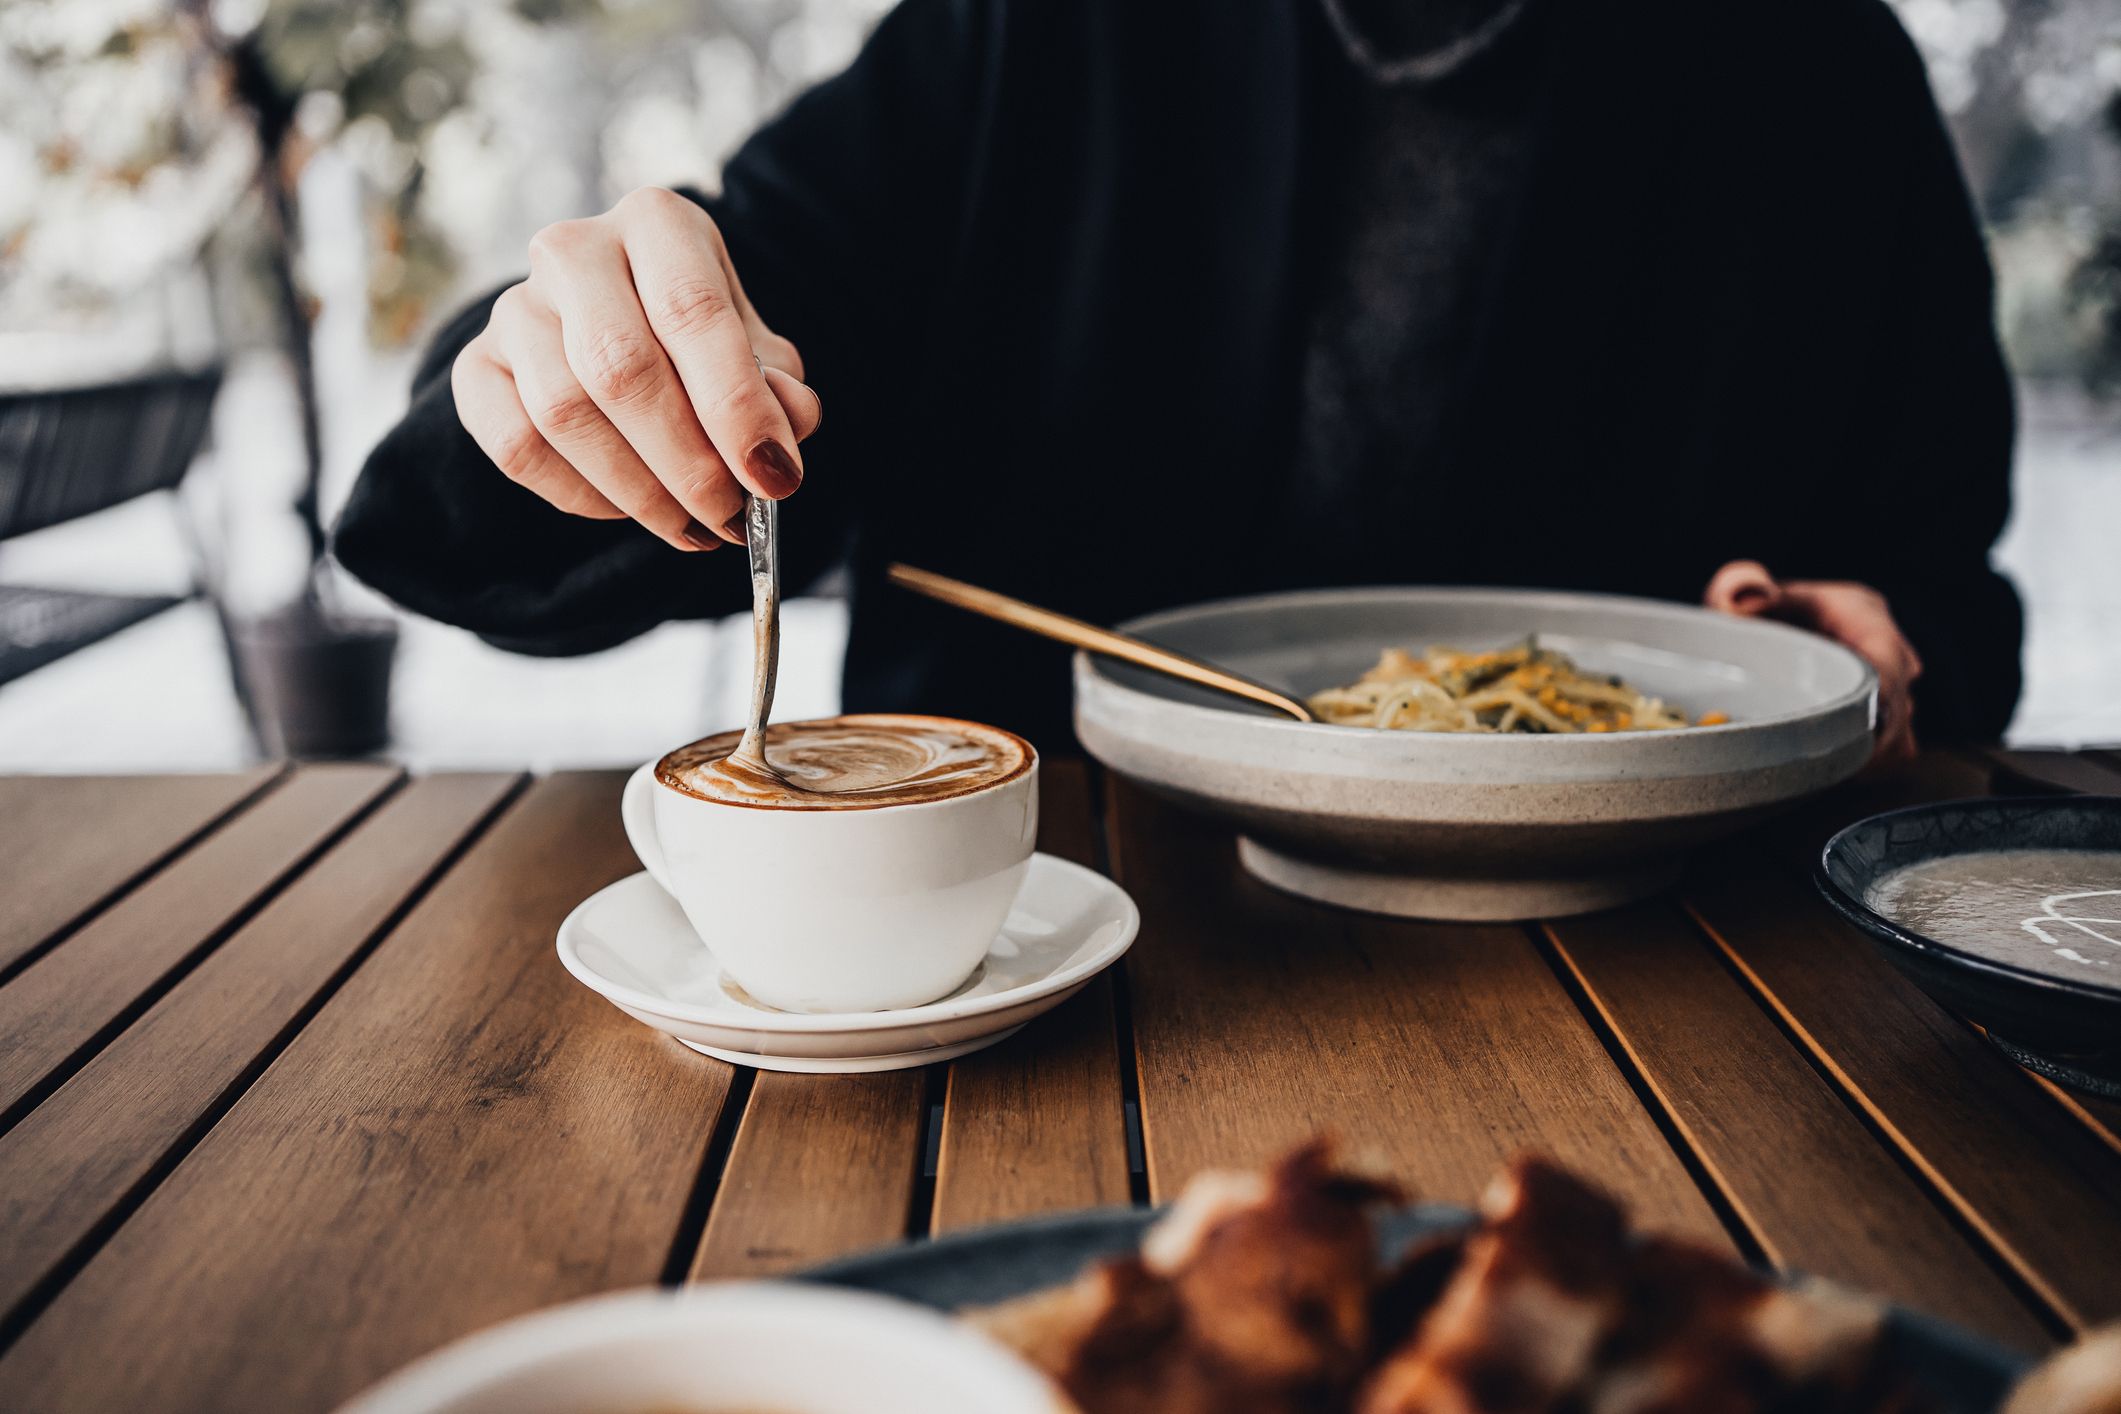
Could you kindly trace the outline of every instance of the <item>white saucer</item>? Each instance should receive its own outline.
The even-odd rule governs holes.
[[[782,1071],[854,1073],[903,1069],[946,1060],[1000,1042],[1034,1017],[1060,1004],[1125,953],[1138,931],[1139,913],[1126,892],[1096,872],[1042,853],[1036,854],[1007,921],[978,970],[955,993],[923,1006],[871,1013],[801,1014],[782,1012],[753,1001],[723,974],[674,901],[643,871],[606,887],[577,906],[560,926],[556,950],[571,975],[631,1015],[706,1054],[737,1064]]]

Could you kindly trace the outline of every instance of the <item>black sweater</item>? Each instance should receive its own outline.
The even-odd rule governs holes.
[[[847,707],[956,713],[1018,728],[1055,747],[1067,742],[1065,652],[888,588],[881,567],[903,559],[1104,623],[1185,601],[1295,585],[1402,582],[1580,587],[1693,600],[1723,561],[1757,557],[1782,576],[1862,579],[1885,592],[1927,665],[1916,721],[1929,740],[1995,736],[2017,698],[2020,607],[1986,557],[2006,515],[2013,410],[1992,324],[1990,272],[1967,195],[1916,54],[1881,0],[1794,0],[1771,8],[1670,0],[1558,6],[1524,193],[1506,224],[1456,397],[1461,465],[1338,507],[1349,521],[1404,506],[1403,551],[1385,563],[1276,522],[1288,488],[1328,125],[1317,0],[905,0],[845,74],[813,89],[743,147],[709,202],[762,316],[799,346],[829,414],[781,527],[791,586],[846,558],[853,569]],[[676,553],[630,523],[569,519],[500,477],[456,422],[447,366],[484,320],[484,301],[446,327],[418,372],[412,409],[370,457],[337,531],[338,558],[396,601],[523,652],[577,653],[615,644],[664,620],[739,611],[749,592],[738,557]]]

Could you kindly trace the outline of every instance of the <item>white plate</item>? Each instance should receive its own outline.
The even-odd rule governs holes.
[[[813,1411],[817,1414],[1060,1414],[1066,1403],[1046,1380],[1011,1352],[954,1319],[896,1298],[805,1284],[743,1282],[606,1294],[528,1315],[458,1341],[414,1363],[340,1410],[342,1414],[582,1414],[661,1409]]]
[[[946,1060],[1003,1040],[1030,1019],[1058,1005],[1125,953],[1138,931],[1139,912],[1124,890],[1093,871],[1043,853],[1036,854],[1005,926],[974,976],[953,994],[924,1006],[872,1013],[792,1014],[754,1002],[726,978],[674,902],[643,872],[592,894],[562,922],[557,944],[561,962],[578,980],[636,1018],[697,1050],[734,1063],[775,1070],[846,1073],[902,1069]]]

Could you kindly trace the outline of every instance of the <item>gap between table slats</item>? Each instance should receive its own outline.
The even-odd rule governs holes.
[[[2018,1349],[2035,1350],[2051,1343],[2051,1330],[1966,1238],[1732,976],[1692,924],[1667,902],[1548,923],[1545,929],[1561,964],[1570,970],[1755,1244],[1776,1267],[1835,1279],[1958,1323]]]
[[[2027,784],[2073,792],[2121,796],[2121,760],[2108,753],[1996,750],[1983,753],[1997,768],[1996,786],[2002,793],[2015,793]],[[2065,1089],[2028,1070],[2028,1077],[2105,1144],[2121,1152],[2121,1102]]]
[[[1979,753],[1980,759],[1996,768],[1995,791],[2000,794],[2019,794],[2031,791],[2050,790],[2112,795],[2121,793],[2121,768],[2093,754],[2056,751],[1985,749]]]
[[[1103,977],[1005,1043],[950,1063],[930,1230],[940,1232],[1041,1213],[1127,1203],[1130,1195],[1124,1096],[1111,979]],[[1041,774],[1041,850],[1090,868],[1098,868],[1100,826],[1090,768],[1079,759],[1046,762]]]
[[[2029,1078],[2103,1142],[2121,1155],[2121,1102],[2065,1089],[2046,1077],[2027,1071]]]
[[[1152,1195],[1166,1200],[1202,1168],[1257,1166],[1322,1131],[1403,1182],[1414,1199],[1471,1203],[1503,1161],[1522,1150],[1543,1151],[1621,1195],[1654,1224],[1729,1249],[1732,1237],[1528,935],[1518,927],[1426,924],[1332,910],[1276,893],[1241,872],[1227,831],[1184,814],[1123,783],[1114,783],[1117,870],[1144,910],[1145,943],[1130,964],[1145,1146]]]
[[[198,1410],[332,1407],[375,1379],[456,1336],[561,1300],[658,1279],[727,1090],[728,1070],[665,1041],[571,979],[552,953],[558,922],[583,896],[637,868],[618,826],[619,775],[560,775],[534,784],[395,927],[256,1081],[0,1359],[0,1408]]]
[[[847,1076],[758,1072],[723,1164],[689,1279],[776,1275],[915,1234],[1032,1212],[1126,1200],[1125,1141],[1108,992],[1094,986],[995,1048],[954,1063],[946,1096],[932,1200],[923,1179],[933,1083],[926,1070]],[[1083,763],[1059,759],[1041,770],[1041,848],[1085,863],[1095,858],[1092,795]]]
[[[1765,855],[1742,844],[1714,852],[1682,887],[1687,907],[1745,982],[1845,1095],[1895,1145],[1901,1156],[2037,1297],[2073,1328],[2121,1315],[2121,1267],[2110,1260],[2121,1247],[2121,1156],[1959,1019],[1945,1012],[1886,962],[1864,936],[1812,902],[1803,873],[1832,828],[1872,812],[1938,798],[1985,793],[1991,775],[1987,763],[1938,754],[1900,772],[1850,788],[1800,813]]]
[[[922,1157],[926,1102],[923,1071],[903,1070],[864,1075],[816,1075],[763,1071],[757,1074],[711,1209],[690,1279],[777,1275],[905,1236]]]
[[[73,1268],[247,1085],[397,916],[431,884],[520,784],[520,776],[423,777],[396,794],[276,897],[0,1141],[0,1191],[9,1194],[6,1226],[0,1229],[0,1345],[32,1315],[40,1295]]]
[[[270,766],[228,774],[140,777],[0,777],[0,982],[5,980],[106,906],[257,798],[282,777],[282,767]]]
[[[89,1056],[393,788],[402,777],[395,768],[370,765],[334,765],[299,768],[291,778],[102,912],[0,988],[0,1034],[8,1039],[0,1064],[0,1125],[13,1125],[27,1108]]]

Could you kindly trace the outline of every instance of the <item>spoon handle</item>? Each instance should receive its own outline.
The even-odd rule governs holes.
[[[896,584],[948,604],[1075,647],[1270,707],[1300,721],[1315,721],[1315,717],[1301,701],[1265,685],[1145,641],[938,574],[902,564],[892,564],[886,576]]]
[[[777,501],[749,495],[745,507],[746,538],[753,597],[754,656],[750,714],[745,732],[731,758],[759,769],[765,768],[763,735],[770,713],[776,687],[779,638],[780,585],[777,561]]]

